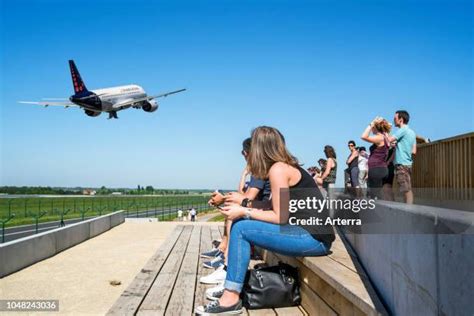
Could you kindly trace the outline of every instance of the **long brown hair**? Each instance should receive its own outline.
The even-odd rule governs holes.
[[[326,145],[324,148],[324,152],[327,158],[331,158],[336,159],[336,155],[335,151],[333,147],[329,145]]]
[[[286,147],[284,137],[276,128],[265,126],[256,127],[252,132],[252,138],[250,152],[248,158],[248,169],[254,177],[261,179],[268,179],[268,173],[273,164],[277,162],[282,162],[297,168],[299,167],[297,159],[293,157]]]

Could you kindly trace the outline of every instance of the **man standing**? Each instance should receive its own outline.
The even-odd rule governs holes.
[[[194,222],[196,217],[196,213],[197,214],[195,209],[193,207],[190,212],[191,217],[191,221]]]
[[[351,139],[348,143],[349,151],[350,149],[350,154],[346,162],[347,166],[348,164],[347,172],[349,176],[351,187],[351,191],[353,195],[355,195],[360,196],[359,191],[358,193],[360,187],[359,180],[359,175],[358,160],[359,154],[356,148],[356,143],[352,140]]]
[[[413,204],[413,195],[411,183],[412,162],[413,162],[412,154],[416,154],[416,133],[407,125],[410,118],[408,111],[400,110],[395,112],[394,121],[395,126],[399,128],[393,135],[388,137],[390,142],[396,142],[396,146],[394,162],[395,168],[395,176],[401,192],[404,193],[405,202],[408,204]]]

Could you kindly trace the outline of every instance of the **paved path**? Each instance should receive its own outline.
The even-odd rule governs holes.
[[[64,251],[48,259],[44,260],[11,275],[4,277],[1,281],[1,299],[59,299],[59,312],[50,313],[56,315],[104,315],[155,252],[177,225],[172,222],[154,222],[152,223],[124,223],[96,237]],[[120,281],[121,285],[115,286],[111,285],[110,281]],[[29,313],[17,313],[25,316]]]
[[[208,213],[201,216],[199,216],[197,221],[200,222],[206,222],[215,217],[219,215],[221,213],[217,212],[212,212],[214,213]]]

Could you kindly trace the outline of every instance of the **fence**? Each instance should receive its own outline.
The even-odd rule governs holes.
[[[422,197],[427,199],[450,200],[465,201],[474,199],[474,132],[465,134],[417,146],[417,152],[413,167],[413,175],[412,179],[416,194],[415,196]]]
[[[80,197],[67,196],[69,197],[26,197],[0,198],[0,221],[2,225],[2,234],[5,227],[33,224],[38,228],[38,224],[42,222],[54,221],[58,221],[62,222],[68,219],[79,218],[83,220],[90,217],[99,216],[120,210],[124,210],[127,217],[140,217],[157,216],[161,219],[170,219],[175,216],[178,209],[187,210],[185,209],[194,208],[198,210],[203,210],[208,208],[207,202],[210,196],[200,195],[184,195],[182,196],[136,196]]]

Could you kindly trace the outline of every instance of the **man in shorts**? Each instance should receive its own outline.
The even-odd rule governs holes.
[[[394,123],[398,130],[393,135],[389,136],[389,142],[396,142],[395,156],[394,160],[395,172],[395,177],[399,186],[400,192],[404,194],[405,203],[409,204],[413,204],[413,195],[411,181],[411,176],[413,159],[412,155],[416,154],[416,133],[407,125],[410,118],[408,111],[400,110],[395,112]]]

